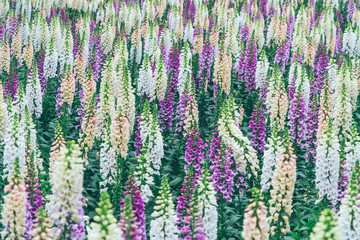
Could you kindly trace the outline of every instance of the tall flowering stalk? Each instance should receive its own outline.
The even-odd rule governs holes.
[[[204,240],[207,239],[206,234],[204,230],[204,224],[199,206],[199,196],[198,189],[197,186],[194,190],[194,193],[189,203],[189,207],[186,210],[186,214],[183,219],[183,226],[179,229],[180,235],[179,240],[194,239]]]
[[[252,147],[262,153],[264,152],[264,147],[265,143],[266,131],[265,133],[266,127],[266,116],[264,110],[264,105],[262,101],[263,100],[259,100],[256,104],[250,118],[252,119],[249,122],[249,130],[251,130],[250,136],[251,135],[252,136],[251,143]]]
[[[39,79],[37,65],[36,67],[35,62],[29,72],[28,77],[26,88],[26,96],[27,104],[31,113],[34,113],[37,118],[39,118],[42,113],[42,95],[40,83]]]
[[[277,238],[281,238],[281,236],[286,234],[290,229],[289,220],[293,211],[292,208],[292,200],[295,187],[296,177],[296,156],[290,140],[289,134],[285,130],[284,143],[283,142],[284,147],[280,153],[280,157],[277,159],[276,166],[272,182],[272,190],[270,190],[271,199],[269,201],[269,213],[270,211],[269,223],[271,224],[270,233],[272,237],[276,236]]]
[[[152,214],[153,219],[150,223],[150,239],[153,240],[157,239],[166,240],[174,240],[178,239],[178,231],[175,224],[177,219],[176,214],[174,209],[174,205],[171,192],[170,187],[166,178],[167,177],[163,177],[160,190],[159,191],[159,195],[155,203],[154,211]]]
[[[255,149],[251,147],[250,142],[243,134],[236,122],[237,119],[236,116],[239,115],[237,107],[232,96],[230,96],[226,103],[223,105],[221,116],[218,122],[219,126],[219,134],[222,140],[226,146],[230,148],[233,153],[237,168],[240,173],[245,171],[249,179],[255,184],[257,183],[258,179],[259,162],[256,153]]]
[[[1,233],[1,239],[24,239],[25,234],[26,230],[25,226],[26,222],[26,212],[27,196],[25,184],[24,180],[22,178],[19,165],[19,160],[20,159],[16,158],[15,163],[13,170],[12,177],[9,177],[8,181],[8,185],[6,185],[4,190],[6,194],[4,197],[4,202],[2,206],[2,210],[1,215],[2,215],[1,224],[5,227]]]
[[[146,217],[144,211],[145,208],[143,200],[135,179],[133,171],[129,176],[126,187],[127,190],[124,193],[126,198],[122,200],[121,210],[122,210],[120,225],[124,234],[124,239],[137,239],[142,240],[140,239],[146,240],[145,219]]]
[[[251,91],[255,90],[256,86],[256,82],[257,58],[257,48],[256,43],[253,38],[249,39],[248,39],[246,48],[245,53],[243,65],[243,71],[239,71],[239,81],[244,81],[245,83],[245,90],[250,93]]]
[[[3,87],[0,83],[0,141],[4,140],[5,135],[7,127],[8,117],[9,113],[8,112],[6,101],[5,103],[4,98]]]
[[[280,158],[282,153],[284,149],[283,144],[279,135],[277,124],[275,124],[270,137],[269,137],[265,146],[264,158],[263,163],[261,179],[261,192],[266,192],[270,187],[272,183],[274,175],[277,160]]]
[[[202,176],[203,175],[202,179],[200,179],[199,184],[199,208],[202,218],[204,225],[204,229],[207,239],[212,240],[217,240],[217,232],[218,216],[217,207],[218,205],[216,199],[216,194],[215,190],[213,186],[213,182],[210,181],[210,175],[207,169],[208,168],[204,168]]]
[[[270,227],[266,216],[267,214],[267,208],[262,200],[263,200],[259,190],[255,188],[251,189],[252,197],[251,202],[245,210],[243,228],[242,236],[244,240],[255,240],[253,239],[268,240],[269,238],[269,231]]]
[[[101,193],[99,204],[95,210],[97,214],[94,218],[94,222],[90,223],[90,227],[88,230],[88,236],[89,240],[99,240],[112,239],[116,239],[123,240],[123,234],[121,230],[120,226],[118,226],[117,221],[113,214],[112,205],[110,201],[110,197],[108,193]]]
[[[349,184],[344,197],[341,202],[340,210],[338,214],[339,214],[339,225],[340,229],[344,236],[344,240],[357,239],[360,237],[360,201],[359,182],[354,171],[351,176],[350,184]]]
[[[205,145],[200,137],[200,133],[196,131],[191,131],[187,137],[186,147],[185,154],[185,160],[187,164],[185,166],[185,171],[189,170],[189,166],[192,166],[192,170],[194,171],[195,179],[198,180],[201,176],[202,169],[202,165],[204,162],[204,158],[205,160],[204,153],[201,151],[207,146]]]
[[[219,87],[220,93],[224,92],[226,95],[230,95],[231,85],[231,76],[232,60],[231,55],[227,50],[225,47],[222,47],[217,54],[215,58],[214,67],[214,83]]]
[[[198,78],[200,78],[199,84],[198,88],[207,91],[207,87],[209,82],[210,82],[211,72],[211,68],[213,61],[213,59],[214,51],[210,41],[206,41],[203,46],[199,61],[200,69],[199,68]]]
[[[4,144],[4,158],[3,163],[5,167],[4,170],[4,178],[10,177],[13,172],[15,164],[15,159],[18,158],[20,170],[20,175],[25,178],[26,166],[25,151],[26,145],[23,122],[20,118],[18,114],[11,112],[9,116],[10,117],[7,128],[5,133]]]
[[[84,175],[84,162],[81,156],[80,147],[72,141],[68,143],[66,148],[61,148],[59,154],[58,158],[54,165],[54,169],[56,169],[53,174],[53,180],[52,191],[53,195],[51,195],[49,204],[50,216],[56,225],[54,232],[55,239],[65,239],[70,238],[85,239],[85,234],[82,204],[83,177]]]
[[[339,150],[340,146],[338,138],[333,129],[331,121],[326,133],[323,137],[318,140],[317,152],[316,171],[316,187],[319,191],[319,199],[318,201],[322,200],[325,196],[334,204],[336,203],[338,194],[337,192],[340,160],[339,155]]]
[[[345,146],[345,155],[346,153],[345,160],[344,169],[346,173],[347,176],[350,177],[355,167],[356,161],[360,159],[360,137],[355,126],[353,126],[348,141],[346,141]]]
[[[222,197],[226,201],[232,202],[231,196],[233,195],[234,184],[234,180],[236,173],[235,163],[232,154],[231,150],[224,145],[219,136],[219,132],[214,132],[212,140],[211,139],[210,149],[207,155],[211,164],[209,168],[212,173],[211,180],[213,182],[213,186],[218,195],[217,198]]]
[[[37,220],[37,214],[39,210],[39,209],[43,204],[43,198],[41,190],[41,187],[39,183],[38,171],[37,166],[34,155],[34,151],[32,151],[30,155],[31,156],[27,158],[27,173],[28,171],[27,177],[25,182],[26,184],[27,198],[28,202],[27,206],[27,210],[31,218],[27,218],[27,222],[28,232],[26,236],[25,235],[26,239],[31,239],[31,232],[34,228],[35,224]]]
[[[317,101],[314,101],[310,103],[310,104],[307,111],[306,128],[306,138],[305,144],[307,152],[305,153],[305,157],[308,162],[310,160],[315,161],[316,157],[317,138],[318,124],[318,116]]]
[[[343,238],[338,222],[338,218],[335,216],[334,212],[330,209],[327,209],[323,210],[320,216],[318,221],[313,229],[313,231],[310,235],[310,240],[318,240],[322,239],[335,240],[342,240]]]
[[[54,183],[53,182],[53,175],[55,171],[55,163],[57,162],[60,155],[60,149],[66,147],[66,142],[64,138],[63,133],[61,126],[58,121],[56,121],[55,126],[55,130],[54,143],[53,141],[52,146],[50,149],[49,169],[50,184]]]
[[[270,119],[270,124],[272,128],[275,122],[279,122],[278,123],[279,130],[283,130],[285,126],[285,120],[288,109],[288,101],[287,92],[286,92],[282,75],[278,66],[275,67],[273,74],[269,81],[268,91],[266,101],[267,107],[269,111]]]

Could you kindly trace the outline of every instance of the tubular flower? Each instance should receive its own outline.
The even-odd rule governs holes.
[[[279,67],[275,67],[272,77],[269,81],[269,85],[268,90],[267,97],[266,101],[270,116],[270,124],[272,128],[275,122],[279,122],[279,130],[283,130],[285,126],[285,122],[286,116],[288,109],[288,99],[287,94],[285,90],[283,78],[280,71]]]
[[[246,212],[244,216],[244,224],[243,222],[244,229],[242,233],[242,237],[246,240],[253,240],[257,239],[262,240],[269,240],[269,231],[270,227],[266,216],[267,214],[267,208],[262,200],[263,200],[259,190],[255,188],[251,189],[252,197],[251,202],[245,210]]]
[[[334,204],[336,204],[338,195],[337,189],[338,187],[339,169],[340,163],[339,152],[340,146],[338,138],[334,131],[332,127],[332,123],[330,121],[329,126],[324,136],[318,140],[317,149],[316,174],[316,178],[315,183],[316,183],[316,187],[319,191],[319,198],[318,202],[322,200],[325,196]]]
[[[338,224],[338,220],[333,211],[329,209],[324,209],[326,210],[323,210],[320,216],[318,221],[313,229],[313,231],[310,235],[310,240],[342,240],[343,238],[343,234],[342,236],[341,230]]]
[[[4,192],[7,193],[4,197],[4,202],[2,206],[2,210],[1,215],[2,215],[1,224],[5,227],[1,233],[1,238],[14,240],[19,239],[24,239],[25,232],[26,230],[25,226],[26,220],[26,213],[27,195],[24,181],[21,176],[19,165],[19,160],[20,159],[16,158],[12,176],[8,181],[8,185],[5,185]]]
[[[52,191],[53,195],[51,195],[49,204],[50,214],[51,218],[57,226],[54,232],[55,239],[63,239],[77,237],[77,239],[85,239],[85,231],[83,227],[82,196],[83,186],[84,168],[83,164],[84,162],[80,156],[81,154],[79,145],[75,144],[73,141],[68,143],[66,148],[64,147],[60,149],[58,158],[54,165],[53,179]]]
[[[121,207],[122,213],[120,223],[120,225],[125,236],[124,237],[129,240],[131,239],[146,240],[145,218],[146,218],[144,211],[145,207],[142,198],[141,194],[135,180],[134,174],[130,173],[127,183],[126,187],[127,191],[124,192],[126,198],[121,201],[122,205]],[[133,235],[129,235],[129,223],[134,226]],[[130,214],[128,213],[133,212]]]
[[[160,190],[159,191],[159,195],[155,202],[154,212],[152,214],[153,219],[150,223],[150,239],[153,240],[157,239],[164,240],[178,240],[178,231],[175,224],[177,220],[171,193],[169,184],[166,178],[167,177],[163,177]]]
[[[270,190],[271,199],[269,201],[269,210],[270,214],[269,221],[271,225],[270,232],[272,237],[276,236],[280,238],[281,234],[286,235],[286,232],[290,231],[289,220],[291,216],[292,212],[292,200],[295,187],[296,177],[296,157],[294,154],[294,150],[287,131],[285,131],[284,147],[280,153],[280,157],[277,159],[276,166],[272,182],[272,190]]]
[[[37,213],[37,219],[33,229],[31,233],[32,235],[32,239],[34,240],[53,239],[54,236],[52,228],[52,223],[48,217],[46,211],[45,211],[42,206]]]
[[[42,95],[39,77],[38,74],[38,69],[36,65],[34,63],[28,75],[28,79],[26,87],[26,92],[27,106],[29,107],[29,111],[33,114],[38,118],[41,116],[42,112]]]
[[[216,193],[214,189],[213,184],[210,180],[210,176],[207,169],[205,168],[202,175],[204,176],[199,181],[199,209],[204,225],[204,231],[207,239],[212,240],[217,240],[217,232],[218,216],[217,207],[218,205],[216,199]]]
[[[58,121],[56,121],[55,128],[55,132],[54,141],[50,150],[49,168],[50,184],[54,183],[53,182],[53,176],[55,169],[54,167],[56,162],[57,162],[60,155],[60,149],[65,147],[66,145],[65,138],[64,140],[63,132],[61,126]]]
[[[351,174],[351,180],[345,195],[341,202],[340,210],[338,214],[339,216],[339,228],[343,235],[345,240],[360,239],[360,202],[359,183],[355,173]]]
[[[276,123],[272,131],[271,137],[268,138],[268,141],[265,147],[263,165],[262,169],[261,182],[261,192],[266,192],[270,187],[272,183],[274,175],[277,160],[280,158],[284,150],[280,136],[278,134],[278,128]]]
[[[15,163],[15,159],[18,158],[20,170],[20,175],[24,178],[26,173],[25,152],[26,144],[24,130],[23,122],[19,119],[19,115],[15,112],[14,114],[11,114],[5,134],[4,143],[4,155],[3,159],[4,169],[4,178],[9,178],[14,171]]]
[[[235,122],[237,111],[237,107],[235,104],[234,99],[231,95],[228,100],[224,105],[222,111],[221,116],[218,122],[219,126],[219,134],[222,140],[226,146],[230,148],[233,153],[234,158],[239,172],[246,171],[247,176],[255,183],[257,182],[258,175],[257,173],[259,169],[259,163],[255,149],[251,147],[250,142],[243,134],[239,127]]]
[[[108,193],[105,192],[101,194],[98,208],[95,209],[97,214],[94,218],[94,222],[90,224],[90,228],[88,230],[88,236],[89,240],[97,240],[116,239],[123,240],[123,234],[120,227],[117,223],[117,221],[113,214],[112,205],[110,201],[110,197]]]

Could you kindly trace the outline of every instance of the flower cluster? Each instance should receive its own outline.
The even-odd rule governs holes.
[[[310,239],[313,240],[327,239],[332,240],[339,240],[343,239],[343,235],[341,233],[340,227],[339,227],[337,218],[334,214],[332,210],[328,209],[325,209],[321,214],[318,221],[313,229],[313,231],[310,235]]]

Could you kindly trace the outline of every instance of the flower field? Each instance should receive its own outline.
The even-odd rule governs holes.
[[[0,0],[0,198],[0,239],[9,240],[84,240],[196,240],[360,240],[360,68],[360,0]]]

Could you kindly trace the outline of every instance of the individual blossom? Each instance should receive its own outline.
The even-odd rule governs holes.
[[[331,121],[327,130],[323,137],[318,140],[317,148],[316,175],[316,181],[315,179],[316,188],[319,192],[318,191],[319,198],[318,202],[322,200],[325,196],[329,200],[334,204],[336,204],[338,194],[337,190],[338,186],[339,170],[340,163],[339,152],[340,146],[338,138],[333,129]]]
[[[210,181],[210,175],[206,167],[203,171],[203,176],[199,181],[199,209],[204,225],[204,231],[207,239],[212,240],[217,240],[217,232],[218,216],[217,207],[218,205],[216,199],[216,193],[213,186],[213,182]]]
[[[335,216],[334,212],[330,209],[326,209],[322,211],[318,221],[313,229],[313,231],[310,235],[310,240],[321,240],[325,239],[330,240],[342,240],[343,238],[338,222],[338,218]]]
[[[84,172],[84,161],[80,156],[81,154],[80,147],[73,141],[68,143],[66,147],[61,148],[59,154],[58,158],[54,165],[54,169],[57,169],[53,173],[52,195],[50,197],[50,201],[48,206],[50,210],[50,217],[56,225],[54,232],[54,238],[57,239],[72,238],[81,239],[85,239],[85,232],[83,224],[84,218],[83,220],[82,199],[83,184]]]
[[[272,188],[270,191],[271,198],[269,201],[269,214],[270,212],[269,222],[271,225],[270,229],[270,233],[272,237],[280,238],[281,236],[286,234],[290,229],[289,220],[293,211],[292,208],[292,200],[295,187],[296,177],[296,156],[293,149],[288,132],[286,130],[285,133],[283,147],[282,151],[280,152],[280,156],[277,160],[275,169],[272,181]]]
[[[283,130],[285,126],[285,122],[286,116],[288,109],[288,99],[284,84],[283,78],[280,71],[279,67],[276,66],[272,75],[269,81],[268,91],[266,101],[267,107],[269,111],[270,119],[270,124],[272,128],[275,122],[279,122],[278,123],[279,130]]]
[[[269,239],[269,230],[270,228],[267,217],[267,208],[264,203],[261,195],[259,190],[255,188],[251,189],[252,197],[251,202],[245,210],[246,212],[244,215],[243,229],[242,236],[245,240],[253,240],[257,239],[261,240],[265,240]]]
[[[124,193],[126,198],[121,201],[122,205],[121,206],[122,213],[120,219],[120,225],[124,234],[125,239],[131,239],[146,240],[145,218],[146,218],[144,211],[145,208],[143,200],[135,179],[134,173],[131,172],[128,179],[126,187],[127,190]],[[129,235],[132,227],[134,227],[132,235]]]
[[[29,111],[33,114],[38,118],[41,116],[42,112],[42,95],[39,77],[38,74],[38,69],[34,62],[32,67],[29,71],[27,83],[26,88],[26,93],[27,105],[29,109]]]
[[[177,219],[176,214],[174,209],[174,205],[170,188],[169,184],[166,177],[163,177],[160,190],[159,191],[159,195],[156,200],[155,203],[154,211],[151,215],[153,218],[150,223],[150,239],[153,240],[157,239],[166,240],[174,240],[178,239],[178,230],[175,224]]]
[[[117,221],[113,214],[112,205],[110,201],[110,197],[108,193],[105,192],[101,194],[99,204],[95,210],[97,214],[94,218],[94,222],[90,223],[90,227],[88,230],[88,240],[97,240],[116,239],[123,240],[123,234],[120,227],[117,223]]]
[[[218,128],[221,139],[227,147],[229,147],[233,153],[234,158],[236,163],[237,169],[240,173],[245,171],[248,177],[254,184],[257,182],[258,178],[259,163],[255,149],[251,147],[250,142],[243,134],[237,123],[236,125],[236,116],[238,113],[237,105],[236,107],[233,96],[230,96],[226,103],[224,104],[222,109],[221,116],[218,122],[219,126]]]

